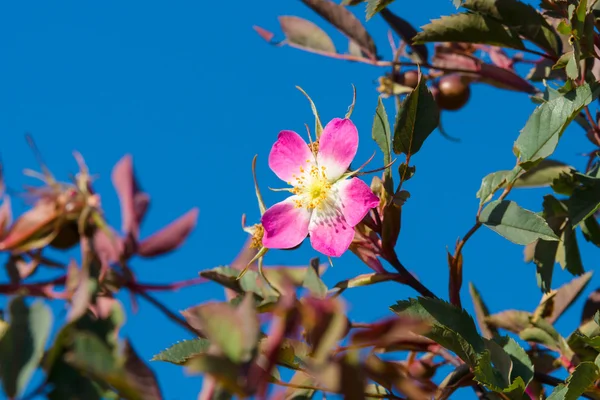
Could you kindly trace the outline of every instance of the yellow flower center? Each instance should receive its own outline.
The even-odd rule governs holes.
[[[262,243],[262,239],[264,235],[264,227],[260,224],[255,224],[252,228],[254,232],[252,237],[251,240],[250,248],[254,248],[258,249],[263,247]]]
[[[306,171],[303,167],[300,167],[300,177],[294,176],[296,183],[291,191],[294,194],[299,196],[300,198],[296,200],[296,207],[301,208],[313,209],[322,205],[323,201],[327,199],[332,184],[327,180],[326,169],[324,166],[319,167],[315,165],[311,167],[310,171]]]

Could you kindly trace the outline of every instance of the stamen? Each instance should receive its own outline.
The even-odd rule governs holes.
[[[262,247],[262,239],[264,235],[264,227],[260,224],[255,224],[253,227],[254,233],[251,239],[250,248],[255,248],[257,249]]]
[[[327,178],[326,167],[322,166],[312,165],[308,171],[303,168],[305,167],[300,167],[300,176],[292,175],[296,182],[291,192],[300,198],[295,200],[295,206],[301,208],[314,209],[321,206],[328,196],[331,188],[331,184]]]

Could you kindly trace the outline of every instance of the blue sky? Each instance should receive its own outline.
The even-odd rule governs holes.
[[[131,1],[79,2],[71,0],[58,3],[5,2],[0,7],[0,149],[10,188],[33,182],[20,174],[24,168],[36,168],[35,161],[25,142],[24,133],[31,132],[54,174],[65,179],[77,169],[70,152],[79,150],[98,179],[95,184],[111,224],[120,226],[118,201],[110,181],[111,168],[124,154],[131,153],[142,187],[151,195],[152,205],[141,232],[148,235],[192,207],[200,207],[199,225],[180,252],[148,262],[137,259],[131,264],[141,281],[162,283],[196,277],[199,271],[231,262],[247,236],[240,228],[240,216],[246,212],[251,223],[259,218],[250,171],[252,157],[258,153],[258,177],[263,188],[281,185],[266,163],[270,147],[281,129],[304,130],[304,123],[313,123],[308,102],[294,87],[299,84],[313,97],[324,120],[343,116],[351,100],[353,83],[359,94],[353,117],[361,137],[357,164],[369,158],[377,146],[369,139],[377,99],[376,80],[386,69],[324,58],[293,49],[270,47],[251,30],[254,23],[279,34],[277,15],[298,15],[318,23],[330,33],[339,51],[347,49],[346,39],[298,1],[224,2],[190,2]],[[463,110],[441,115],[447,132],[462,139],[461,143],[451,143],[435,132],[413,160],[418,172],[404,187],[412,194],[405,206],[398,250],[400,260],[437,294],[447,296],[446,250],[472,226],[478,203],[475,197],[483,175],[515,165],[511,146],[535,105],[525,95],[475,84],[470,102]],[[482,228],[465,248],[463,303],[472,312],[467,283],[475,282],[493,312],[513,308],[532,310],[540,299],[533,266],[522,262],[522,248]],[[189,334],[171,323],[143,300],[138,314],[128,313],[124,334],[134,339],[138,351],[145,359]],[[395,283],[346,291],[352,320],[364,322],[389,315],[388,306],[416,293]],[[166,400],[195,398],[201,385],[199,379],[186,377],[180,367],[154,363]],[[173,309],[178,310],[224,296],[218,286],[207,284],[159,296]],[[586,160],[578,154],[590,149],[581,128],[569,127],[554,157],[583,169]],[[449,0],[430,0],[425,7],[403,7],[396,3],[390,8],[418,26],[454,10]],[[349,253],[336,261],[323,278],[329,286],[351,276],[370,271]],[[303,264],[316,255],[307,244],[295,253],[271,251],[266,263]],[[377,16],[367,23],[383,57],[390,59],[386,24]],[[535,211],[540,210],[542,189],[517,191],[510,198]],[[578,322],[583,298],[557,324],[566,336]],[[587,269],[593,268],[593,249],[584,242],[581,249]],[[263,191],[270,205],[282,199],[282,194]],[[564,271],[555,271],[555,286],[570,279]],[[16,211],[21,212],[24,206],[15,200]],[[586,294],[598,285],[596,276]],[[391,115],[393,101],[385,102]]]

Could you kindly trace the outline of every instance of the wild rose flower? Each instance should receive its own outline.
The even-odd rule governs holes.
[[[297,246],[309,235],[312,247],[325,255],[338,257],[348,249],[354,237],[354,227],[361,221],[371,208],[378,206],[380,200],[363,181],[346,173],[357,151],[358,145],[358,133],[354,124],[348,119],[335,118],[326,125],[318,142],[309,145],[294,131],[283,131],[279,133],[278,138],[269,155],[269,166],[278,177],[293,187],[288,189],[293,195],[268,209],[262,217],[262,224],[264,228],[263,246],[273,249],[285,249]]]

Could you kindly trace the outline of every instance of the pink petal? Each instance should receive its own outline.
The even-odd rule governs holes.
[[[353,178],[340,181],[334,185],[334,190],[337,190],[337,197],[338,205],[349,226],[353,227],[361,222],[370,209],[378,206],[380,201],[378,197],[373,193],[368,185],[358,178]]]
[[[314,163],[314,156],[305,141],[296,133],[292,131],[280,131],[278,138],[271,150],[269,157],[269,166],[280,179],[291,184],[295,176],[300,176],[300,167],[307,167],[307,160],[309,164]]]
[[[335,118],[326,125],[319,140],[319,149],[317,157],[317,162],[320,166],[324,166],[328,177],[330,181],[335,181],[347,170],[355,156],[358,148],[358,132],[353,122],[348,119]]]
[[[307,236],[311,213],[310,211],[304,208],[298,208],[294,202],[298,197],[292,196],[287,199],[270,207],[262,217],[261,222],[264,228],[263,244],[266,248],[275,249],[285,249],[294,247],[301,243]]]
[[[321,209],[315,209],[308,228],[312,247],[316,250],[328,256],[335,257],[341,256],[349,247],[354,237],[354,228],[348,225],[343,216],[341,211],[332,207],[326,207]]]

